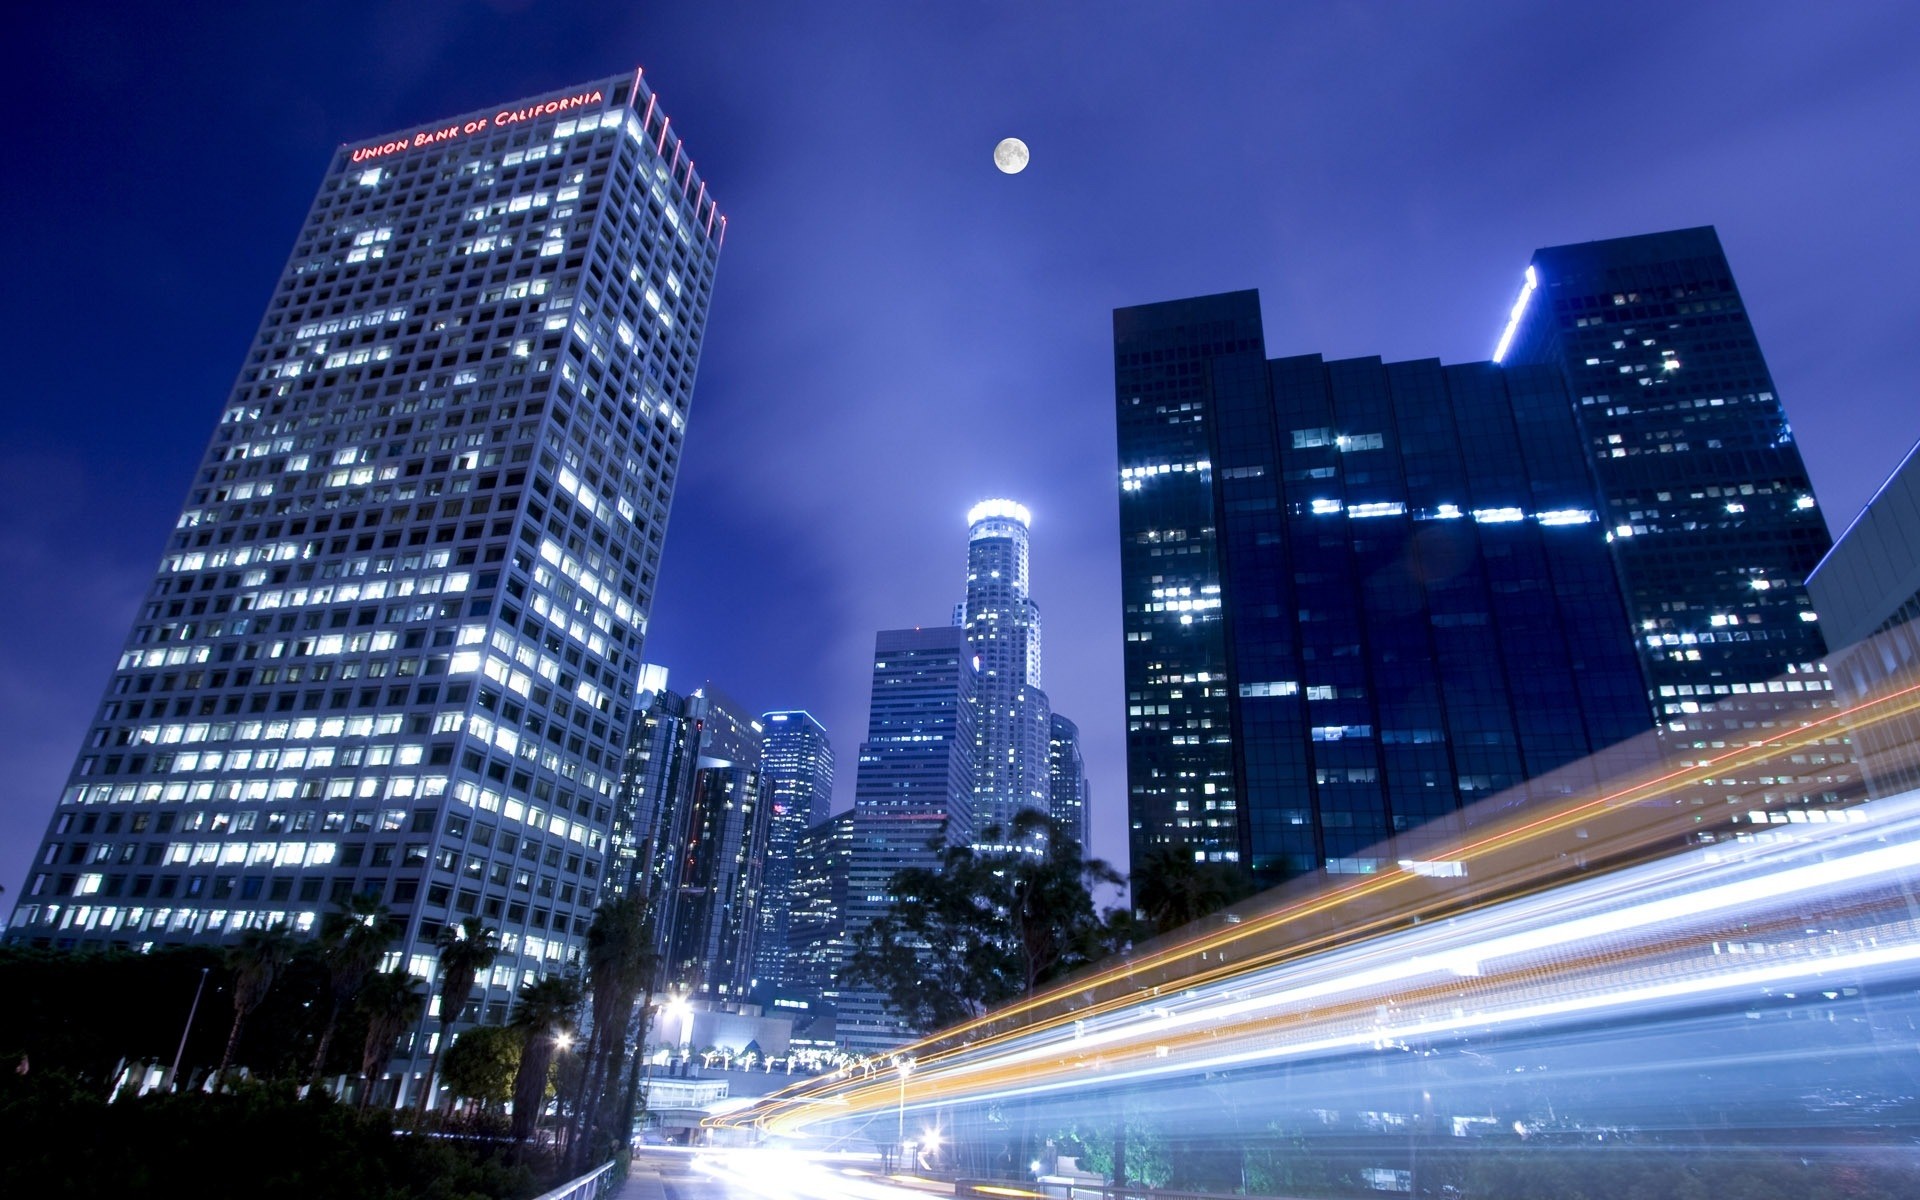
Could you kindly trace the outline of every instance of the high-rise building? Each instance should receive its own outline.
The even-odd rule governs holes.
[[[1260,884],[1315,870],[1367,874],[1425,858],[1430,843],[1459,830],[1454,815],[1473,801],[1530,781],[1652,727],[1591,481],[1557,373],[1543,367],[1506,371],[1489,364],[1266,358],[1256,293],[1242,292],[1115,311],[1131,841],[1136,862],[1151,846],[1186,844],[1211,859],[1245,863]]]
[[[826,819],[832,800],[833,762],[831,745],[824,727],[810,714],[802,710],[768,712],[759,719],[764,730],[762,760],[770,791],[770,819],[755,976],[764,984],[781,985],[793,982],[788,969],[790,920],[796,876],[796,856],[805,831]]]
[[[738,1000],[752,993],[771,812],[771,790],[762,766],[761,725],[708,682],[694,695],[706,703],[699,719],[700,741],[683,841],[671,847],[674,897],[662,936],[666,951],[664,967],[666,982],[688,994],[719,1000]]]
[[[1088,819],[1090,795],[1079,738],[1078,725],[1057,713],[1050,716],[1049,741],[1050,817],[1084,848],[1089,836]]]
[[[1010,500],[987,500],[969,510],[968,570],[965,595],[955,613],[979,666],[974,698],[974,835],[977,842],[993,830],[1007,831],[1021,810],[1046,812],[1050,804],[1048,741],[1050,707],[1042,686],[1041,626],[1038,606],[1030,595],[1029,564],[1030,514],[1026,508]],[[996,845],[1011,845],[1011,839],[1003,836]]]
[[[684,845],[706,702],[703,696],[685,697],[668,689],[666,669],[653,664],[642,664],[632,729],[628,739],[625,766],[615,808],[606,874],[608,890],[617,895],[633,894],[645,899],[658,938],[667,929],[672,902],[672,867],[679,846]]]
[[[442,925],[475,914],[502,929],[502,959],[481,984],[497,1000],[537,974],[569,968],[599,895],[640,658],[725,220],[637,72],[518,100],[343,146],[334,153],[209,443],[20,897],[9,935],[53,946],[211,941],[274,921],[307,931],[330,905],[358,892],[376,894],[401,919],[400,960],[429,975]]]
[[[1920,449],[1917,445],[1852,522],[1806,581],[1827,643],[1834,650],[1828,665],[1840,701],[1850,708],[1871,698],[1920,684]],[[1852,731],[1853,746],[1870,794],[1882,798],[1920,788],[1920,715],[1910,713]]]
[[[1803,582],[1831,545],[1790,424],[1715,229],[1703,227],[1542,249],[1535,253],[1494,358],[1507,364],[1544,363],[1563,376],[1602,497],[1604,522],[1634,630],[1649,696],[1675,752],[1734,744],[1798,724],[1809,691],[1826,691],[1825,641]],[[1839,739],[1810,755],[1805,777],[1765,783],[1780,786],[1781,803],[1839,803],[1856,769]],[[1725,807],[1710,789],[1689,799],[1710,811]],[[1763,786],[1759,779],[1730,778],[1715,785]]]
[[[848,878],[853,840],[853,810],[846,810],[808,828],[796,846],[788,932],[788,963],[787,988],[811,998],[838,998],[838,980],[844,960]]]
[[[893,901],[890,886],[894,874],[907,867],[937,867],[943,845],[968,845],[974,834],[974,699],[977,673],[964,627],[940,626],[878,632],[875,644],[868,735],[859,750],[846,911],[848,941],[885,913]],[[897,1045],[909,1036],[882,996],[867,990],[843,989],[838,1029],[843,1040],[858,1050]]]

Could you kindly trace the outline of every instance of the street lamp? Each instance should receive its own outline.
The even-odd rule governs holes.
[[[897,1144],[904,1144],[904,1104],[906,1081],[914,1066],[914,1060],[906,1057],[896,1057],[894,1061],[899,1081],[899,1098],[897,1108]]]

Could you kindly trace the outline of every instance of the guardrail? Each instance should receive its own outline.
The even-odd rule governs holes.
[[[592,1200],[611,1190],[618,1181],[611,1176],[617,1162],[609,1161],[598,1168],[540,1196],[535,1200]]]

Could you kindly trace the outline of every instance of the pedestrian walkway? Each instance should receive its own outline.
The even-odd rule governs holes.
[[[627,1179],[618,1191],[613,1194],[612,1200],[667,1200],[667,1193],[661,1175],[653,1164],[636,1159],[632,1165]]]

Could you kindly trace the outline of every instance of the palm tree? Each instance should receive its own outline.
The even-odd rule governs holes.
[[[440,978],[440,1032],[426,1078],[417,1099],[416,1111],[424,1117],[438,1077],[441,1056],[451,1036],[452,1027],[469,1003],[475,982],[480,973],[491,967],[498,954],[497,931],[488,927],[480,917],[466,917],[459,924],[443,927],[438,936]],[[447,1106],[450,1113],[454,1098],[449,1094]]]
[[[309,1075],[309,1085],[321,1078],[338,1020],[370,973],[376,968],[389,943],[398,935],[397,923],[373,893],[351,896],[340,909],[327,914],[322,920],[317,939],[319,957],[328,979],[325,1016],[316,1053]]]
[[[523,1049],[513,1088],[512,1138],[523,1141],[532,1136],[545,1103],[549,1072],[559,1038],[572,1036],[582,995],[578,981],[564,976],[546,976],[522,987],[511,1024],[522,1032]]]
[[[359,1106],[365,1109],[380,1078],[385,1072],[392,1057],[397,1039],[418,1016],[425,1004],[425,995],[416,979],[405,968],[397,967],[391,970],[376,973],[367,978],[356,994],[355,1005],[367,1018],[367,1030],[361,1054],[361,1075],[364,1081]]]
[[[598,908],[587,935],[586,964],[591,997],[592,1029],[583,1073],[575,1097],[575,1144],[582,1165],[594,1139],[583,1135],[609,1124],[608,1100],[617,1087],[636,1004],[652,980],[657,962],[645,902],[635,896],[606,901]]]
[[[293,943],[284,926],[277,925],[269,928],[248,930],[225,954],[226,964],[234,973],[233,1019],[223,1055],[215,1075],[216,1090],[231,1064],[239,1043],[245,1021],[265,1000],[279,974],[291,958]]]

